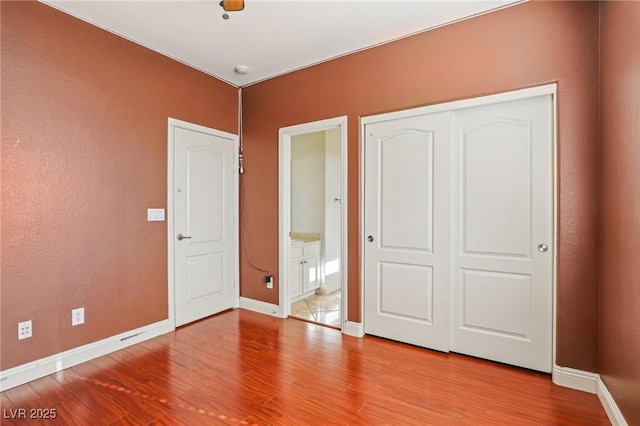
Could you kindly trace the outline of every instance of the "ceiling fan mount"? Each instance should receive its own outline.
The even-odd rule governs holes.
[[[229,16],[227,12],[231,12],[242,11],[244,8],[244,0],[221,0],[219,4],[225,12],[223,15],[224,20],[229,19]]]

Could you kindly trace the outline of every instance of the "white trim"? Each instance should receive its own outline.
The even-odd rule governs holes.
[[[597,387],[597,382],[599,378],[598,374],[570,368],[566,367],[561,367],[554,364],[552,372],[552,381],[557,385],[594,394],[596,393]]]
[[[341,289],[342,287],[342,283],[338,281],[336,281],[336,282],[328,284],[325,282],[324,286],[319,288],[316,292],[316,294],[324,295],[328,295],[333,293]]]
[[[175,258],[174,246],[175,242],[174,221],[174,149],[175,145],[174,130],[177,127],[213,135],[219,137],[232,140],[234,146],[233,163],[233,193],[234,249],[234,303],[233,307],[236,308],[240,306],[239,277],[239,203],[239,139],[238,135],[214,129],[169,117],[168,120],[167,143],[167,250],[168,298],[168,319],[175,328],[175,277],[174,264]]]
[[[342,207],[341,224],[341,270],[342,304],[341,309],[343,333],[347,321],[348,293],[347,288],[348,278],[348,236],[347,232],[348,214],[348,203],[347,190],[348,186],[347,155],[348,150],[347,135],[347,115],[323,120],[286,127],[279,128],[279,161],[278,165],[279,183],[279,293],[280,317],[285,319],[290,313],[290,303],[288,282],[289,258],[289,237],[291,230],[291,167],[291,138],[296,135],[341,128],[341,203]]]
[[[257,300],[244,297],[240,297],[239,306],[241,309],[245,309],[251,311],[279,318],[282,318],[282,311],[278,305],[272,304],[265,302]]]
[[[555,96],[557,89],[557,84],[554,83],[546,85],[522,89],[490,95],[465,99],[398,111],[364,117],[361,118],[361,126],[363,130],[365,124],[376,123],[392,120],[436,113],[441,112],[505,102],[522,99],[545,95],[550,95]],[[361,140],[365,134],[361,133]]]
[[[239,187],[240,171],[239,173],[240,162],[239,158],[240,152],[240,140],[239,136],[235,136],[234,141],[234,153],[233,162],[234,168],[233,175],[234,173],[233,181],[234,201],[233,208],[234,236],[234,308],[238,308],[240,305],[240,235],[239,231],[240,225],[239,202]]]
[[[290,311],[290,298],[285,295],[289,293],[289,287],[287,278],[289,265],[290,249],[288,242],[291,229],[291,199],[290,195],[291,181],[291,175],[290,168],[284,165],[291,165],[291,135],[280,129],[279,132],[279,148],[278,146],[279,158],[278,170],[279,178],[279,204],[278,208],[279,222],[279,293],[278,298],[281,318],[288,318]]]
[[[560,366],[554,365],[552,373],[552,381],[557,385],[597,395],[612,425],[617,426],[626,426],[628,425],[614,399],[599,374]]]
[[[559,206],[559,171],[558,150],[557,101],[556,84],[553,84],[552,103],[552,163],[553,207],[552,206],[553,214],[553,232],[552,285],[552,366],[556,367],[557,333],[557,277],[559,244],[558,229],[559,218],[558,214]]]
[[[360,296],[360,323],[362,326],[362,333],[365,334],[364,329],[365,305],[365,258],[364,254],[365,248],[364,240],[365,232],[365,199],[364,195],[365,187],[365,162],[366,127],[365,118],[361,117],[359,121],[360,130],[359,157],[359,169],[360,173],[359,180],[360,184],[359,187],[359,236],[358,234],[360,261],[359,260],[360,272],[359,292]]]
[[[78,347],[6,370],[0,372],[0,392],[4,391],[65,369],[116,351],[140,342],[148,340],[174,330],[173,323],[168,320],[164,320],[153,324],[129,331],[95,342]]]
[[[341,184],[341,188],[342,192],[341,197],[342,216],[341,221],[341,236],[342,240],[341,255],[341,272],[340,283],[342,304],[341,307],[341,317],[342,325],[341,329],[344,329],[348,324],[348,264],[348,220],[349,218],[348,211],[348,139],[347,124],[348,120],[347,116],[340,117],[341,139],[341,165],[342,169]]]
[[[168,320],[175,328],[175,284],[174,279],[175,275],[174,270],[174,243],[173,239],[174,221],[173,209],[174,203],[174,144],[173,129],[175,124],[173,119],[169,117],[167,131],[167,204],[166,208],[167,230],[167,266],[168,288]]]
[[[597,395],[612,425],[617,426],[627,426],[628,424],[625,419],[612,396],[603,381],[599,375],[597,382]]]
[[[345,321],[342,332],[347,335],[360,338],[364,336],[364,326],[362,322],[357,322]]]

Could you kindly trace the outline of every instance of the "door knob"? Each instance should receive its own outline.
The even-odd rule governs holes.
[[[178,234],[177,237],[178,241],[180,241],[184,239],[190,239],[193,237],[189,236],[183,236],[182,234]]]
[[[374,237],[370,235],[367,237],[367,241],[369,242],[373,242],[374,241]]]
[[[547,252],[549,248],[548,245],[544,244],[539,244],[537,247],[538,251],[542,253],[543,253]]]

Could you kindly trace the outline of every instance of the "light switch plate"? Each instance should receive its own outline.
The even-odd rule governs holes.
[[[163,209],[149,208],[147,211],[147,221],[164,221],[165,219],[165,210]]]

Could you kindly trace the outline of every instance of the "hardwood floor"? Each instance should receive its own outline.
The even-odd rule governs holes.
[[[444,354],[369,336],[358,338],[342,335],[338,330],[291,319],[283,320],[243,310],[233,310],[198,322],[165,335],[6,391],[1,394],[2,425],[42,424],[47,425],[207,425],[220,424],[243,425],[529,425],[604,425],[609,423],[597,396],[553,385],[550,376],[455,354]],[[7,418],[18,414],[23,408],[28,418],[32,409],[55,409],[56,418],[47,420]]]

